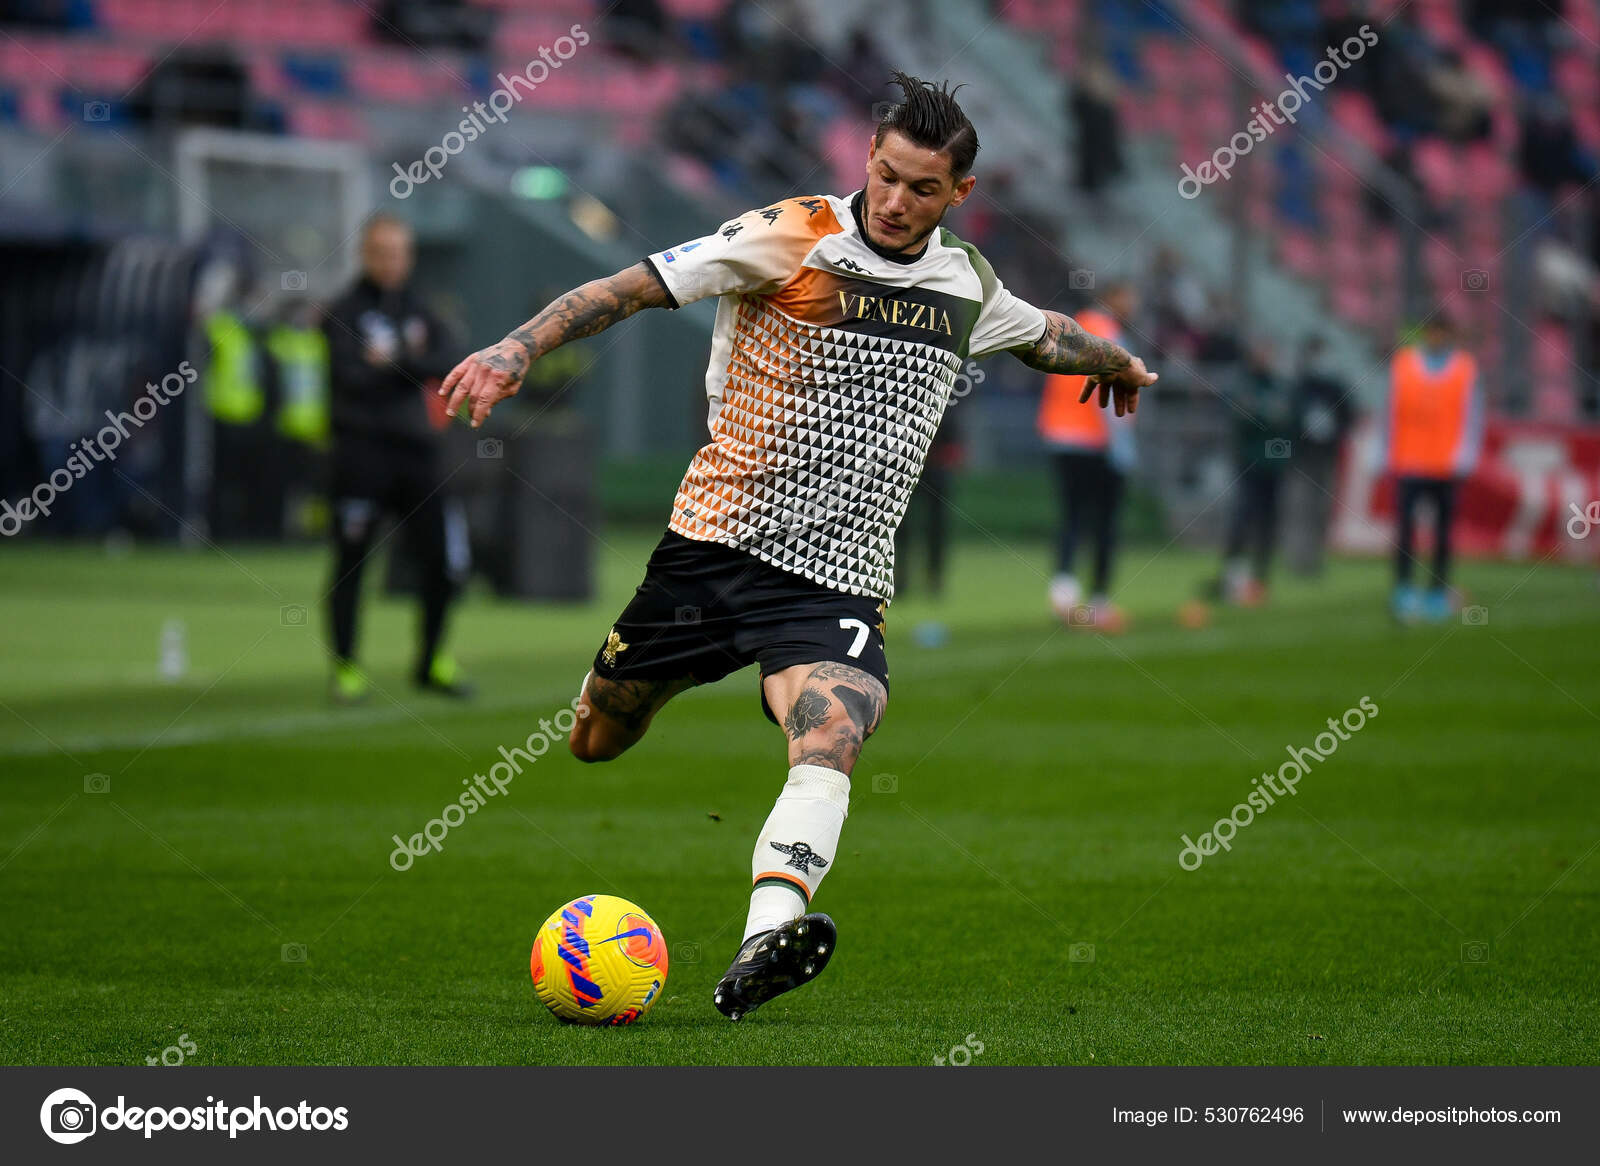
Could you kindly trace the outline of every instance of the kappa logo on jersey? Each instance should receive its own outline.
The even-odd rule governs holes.
[[[774,842],[768,843],[773,849],[790,856],[784,865],[798,870],[805,874],[810,874],[810,866],[814,864],[819,870],[828,867],[828,861],[819,855],[805,842],[799,841],[791,845]]]
[[[834,265],[857,273],[866,274],[867,270],[848,258],[842,258],[834,261]]]

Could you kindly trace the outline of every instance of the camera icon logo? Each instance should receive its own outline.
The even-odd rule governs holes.
[[[1080,603],[1071,607],[1068,616],[1069,625],[1084,627],[1092,626],[1095,622],[1096,614],[1094,607],[1086,603]]]
[[[111,108],[109,103],[102,101],[90,101],[83,104],[83,117],[86,122],[104,123],[109,121]]]
[[[283,963],[301,964],[307,962],[307,946],[303,943],[284,943],[281,947],[281,959]]]
[[[111,787],[111,779],[109,775],[102,773],[91,773],[84,776],[84,793],[89,794],[104,794],[109,792]]]
[[[291,604],[280,607],[280,621],[283,626],[290,627],[298,627],[305,626],[307,622],[307,610],[303,605]]]
[[[1290,457],[1292,452],[1292,443],[1286,439],[1270,439],[1265,444],[1266,457],[1270,459],[1286,459]]]
[[[899,785],[898,776],[891,773],[873,775],[871,786],[873,794],[893,794],[898,792]]]
[[[61,1088],[50,1093],[41,1105],[40,1118],[42,1129],[50,1139],[61,1144],[77,1144],[97,1132],[97,1106],[85,1093],[73,1088]]]
[[[1469,626],[1482,626],[1488,623],[1488,609],[1480,605],[1472,605],[1462,608],[1462,624]]]
[[[1069,273],[1069,289],[1074,290],[1093,290],[1096,285],[1094,271],[1089,269],[1071,269]]]
[[[675,609],[675,623],[680,626],[697,625],[701,622],[701,609],[696,606],[680,606]]]
[[[1078,942],[1069,945],[1068,953],[1069,963],[1094,963],[1096,950],[1094,943]]]
[[[675,964],[698,964],[701,959],[701,946],[698,942],[688,941],[681,941],[673,946],[671,956],[671,962]]]
[[[1490,286],[1490,277],[1487,271],[1480,269],[1466,269],[1461,273],[1460,284],[1462,290],[1472,292],[1487,291]]]
[[[481,438],[477,443],[477,457],[481,459],[498,460],[503,458],[503,441],[498,438]]]
[[[880,101],[872,104],[869,114],[869,118],[874,125],[880,124],[894,111],[898,108],[899,103],[891,101]]]
[[[298,270],[284,271],[281,278],[281,289],[286,292],[304,292],[307,287],[307,272]]]
[[[1478,941],[1470,941],[1462,944],[1460,959],[1463,964],[1484,964],[1489,962],[1490,949],[1488,942]]]

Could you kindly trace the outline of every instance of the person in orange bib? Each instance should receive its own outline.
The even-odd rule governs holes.
[[[1384,444],[1388,468],[1396,476],[1397,540],[1395,563],[1396,583],[1390,603],[1394,616],[1403,622],[1447,620],[1453,611],[1448,585],[1451,552],[1451,531],[1458,483],[1474,470],[1482,444],[1484,408],[1477,363],[1472,355],[1457,345],[1452,323],[1436,312],[1423,326],[1420,344],[1401,347],[1391,359],[1389,400],[1384,416]],[[1430,586],[1424,591],[1413,584],[1416,512],[1424,498],[1430,501],[1436,523]]]
[[[1091,401],[1081,401],[1085,377],[1077,375],[1052,374],[1046,378],[1037,419],[1038,432],[1048,450],[1060,497],[1055,573],[1050,584],[1050,600],[1056,615],[1070,626],[1116,633],[1125,627],[1124,613],[1109,601],[1108,592],[1115,549],[1117,520],[1124,493],[1124,480],[1136,460],[1131,414],[1119,417]],[[1137,291],[1130,283],[1118,282],[1107,288],[1097,306],[1074,317],[1086,331],[1120,344],[1124,328],[1138,310]],[[1094,543],[1094,560],[1088,602],[1073,567],[1078,541],[1086,529]]]

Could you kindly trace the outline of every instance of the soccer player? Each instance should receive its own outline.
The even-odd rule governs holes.
[[[1084,377],[1052,374],[1046,378],[1037,419],[1038,430],[1050,454],[1060,499],[1057,533],[1056,571],[1048,591],[1055,615],[1069,626],[1115,634],[1123,630],[1127,619],[1108,596],[1125,477],[1132,470],[1136,455],[1131,416],[1111,417],[1082,396]],[[1138,293],[1131,283],[1119,281],[1107,288],[1097,307],[1080,313],[1076,320],[1087,332],[1120,344],[1123,329],[1138,313]],[[1079,535],[1086,526],[1093,540],[1094,559],[1088,603],[1073,567]]]
[[[905,100],[885,113],[868,147],[865,188],[849,196],[793,197],[727,222],[710,234],[651,255],[637,265],[569,292],[500,342],[463,360],[444,381],[451,415],[466,406],[476,427],[497,402],[516,393],[532,362],[566,342],[596,334],[638,311],[719,297],[706,381],[711,441],[695,455],[674,500],[669,528],[653,552],[642,583],[601,644],[580,695],[588,710],[571,731],[570,748],[583,761],[612,760],[639,741],[662,706],[678,693],[758,662],[763,711],[786,734],[788,779],[755,844],[745,941],[714,993],[715,1006],[732,1020],[821,973],[833,950],[836,927],[826,915],[806,913],[824,875],[836,862],[853,769],[864,741],[880,726],[889,696],[883,620],[892,594],[894,536],[961,367],[968,359],[1008,350],[1036,370],[1088,375],[1083,394],[1128,413],[1155,376],[1121,347],[1088,334],[1067,316],[1040,311],[1009,294],[979,252],[940,224],[973,193],[977,133],[948,88],[896,73]]]
[[[1400,347],[1391,359],[1389,399],[1382,441],[1388,468],[1396,477],[1397,539],[1395,557],[1396,582],[1391,599],[1391,613],[1400,622],[1447,620],[1453,611],[1449,588],[1452,526],[1458,483],[1473,472],[1482,447],[1484,410],[1476,358],[1457,345],[1454,324],[1438,310],[1423,325],[1419,344]],[[1435,527],[1429,589],[1420,592],[1412,583],[1416,532],[1416,510],[1425,498],[1432,503]]]

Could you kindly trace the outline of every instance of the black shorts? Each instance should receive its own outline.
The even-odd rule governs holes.
[[[743,551],[717,543],[689,539],[669,530],[651,554],[644,579],[597,652],[593,665],[595,675],[607,680],[691,678],[695,684],[711,683],[756,662],[763,677],[798,664],[837,662],[867,671],[888,688],[883,600],[840,592],[771,565]],[[777,723],[762,694],[763,712]]]

